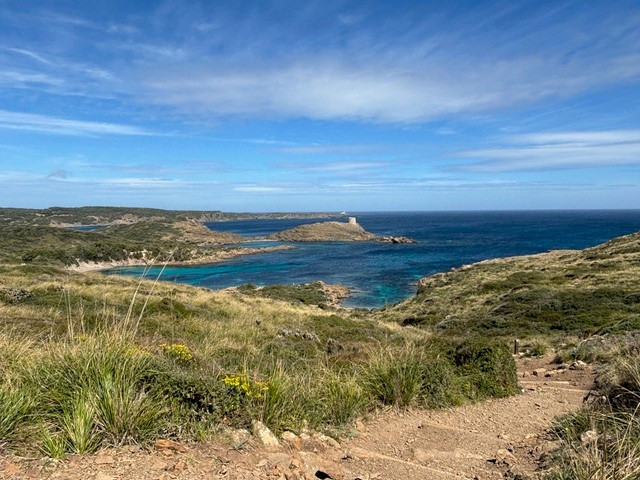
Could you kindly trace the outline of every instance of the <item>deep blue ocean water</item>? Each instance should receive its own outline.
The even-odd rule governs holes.
[[[421,277],[484,259],[543,252],[553,249],[579,249],[598,244],[615,237],[640,230],[640,210],[615,211],[417,212],[351,213],[366,230],[382,235],[407,236],[416,240],[416,244],[395,244],[348,242],[295,244],[296,249],[272,253],[243,256],[223,263],[184,267],[172,266],[165,269],[162,279],[212,288],[222,288],[249,283],[261,285],[306,283],[318,280],[346,285],[354,290],[352,296],[342,303],[346,306],[376,307],[401,300],[415,293],[416,283]],[[319,219],[284,219],[280,220],[248,220],[207,223],[211,229],[251,236],[265,235],[301,224],[315,222]],[[145,271],[141,266],[113,269],[110,273],[140,275]],[[146,272],[150,276],[156,276],[160,269],[155,267]],[[274,242],[257,242],[264,245],[278,244]]]

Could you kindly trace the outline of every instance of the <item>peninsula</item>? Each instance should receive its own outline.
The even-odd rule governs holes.
[[[382,237],[367,231],[358,223],[356,217],[349,217],[347,222],[328,221],[302,225],[286,230],[272,234],[267,238],[275,240],[294,242],[345,242],[368,241],[379,241],[389,243],[416,243],[407,237]]]

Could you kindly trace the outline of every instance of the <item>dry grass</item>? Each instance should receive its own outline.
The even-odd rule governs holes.
[[[477,365],[456,366],[453,345],[429,347],[431,334],[422,330],[353,316],[345,311],[246,295],[232,291],[213,291],[182,285],[97,274],[68,273],[54,268],[0,267],[0,282],[29,292],[15,302],[0,301],[0,375],[3,381],[4,412],[0,443],[13,450],[41,450],[56,458],[64,452],[86,453],[106,445],[149,441],[160,435],[188,439],[204,438],[221,425],[245,427],[258,417],[276,432],[308,426],[334,434],[342,434],[355,419],[383,405],[438,407],[483,398],[486,385],[479,380],[487,378]],[[398,371],[402,373],[404,385],[389,397],[378,393],[386,388],[394,389]],[[224,380],[229,377],[247,379],[240,390]],[[446,375],[429,375],[435,365]],[[401,358],[410,368],[397,364]]]

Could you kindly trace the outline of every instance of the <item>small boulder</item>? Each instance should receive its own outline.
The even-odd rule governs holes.
[[[428,462],[430,458],[427,452],[422,449],[418,448],[414,448],[412,452],[412,456],[415,461],[420,463],[424,463]]]
[[[302,451],[299,454],[303,464],[305,473],[308,478],[333,479],[336,480],[343,478],[342,468],[337,464],[329,460],[323,459],[314,453]]]
[[[334,439],[324,434],[318,432],[314,434],[313,433],[313,438],[318,441],[324,444],[333,448],[340,448],[340,444]]]
[[[506,449],[499,449],[496,453],[495,457],[489,460],[490,462],[498,464],[511,465],[515,463],[516,459],[514,455]]]
[[[280,442],[270,429],[260,421],[254,420],[252,423],[253,432],[258,438],[264,446],[268,447],[272,447],[279,446]]]
[[[299,449],[301,447],[302,443],[302,442],[299,436],[298,436],[294,433],[290,431],[284,431],[281,436],[282,440],[283,440],[295,448]]]
[[[569,368],[572,370],[583,370],[587,368],[588,366],[588,364],[583,361],[579,360],[577,360],[571,364]]]
[[[175,441],[168,439],[158,439],[155,443],[155,448],[161,450],[167,450],[176,452],[183,453],[187,452],[188,450],[185,446]]]

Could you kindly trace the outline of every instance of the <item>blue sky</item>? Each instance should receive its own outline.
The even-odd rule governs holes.
[[[372,2],[108,1],[100,2],[4,0],[0,5],[0,205],[30,207],[96,205],[125,205],[246,211],[536,209],[563,208],[640,208],[640,4],[636,1]]]

